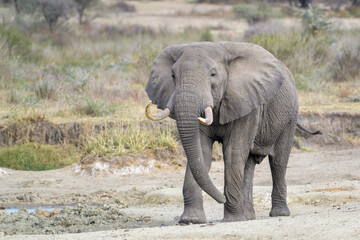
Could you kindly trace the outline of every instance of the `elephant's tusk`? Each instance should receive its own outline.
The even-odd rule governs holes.
[[[198,121],[202,124],[207,126],[212,124],[213,120],[212,108],[210,106],[205,109],[205,118],[199,117],[198,116]]]
[[[166,118],[170,115],[170,111],[169,108],[164,109],[162,112],[154,114],[152,114],[150,108],[152,104],[152,100],[151,102],[150,100],[145,109],[145,113],[147,118],[153,121],[158,121],[162,120]]]

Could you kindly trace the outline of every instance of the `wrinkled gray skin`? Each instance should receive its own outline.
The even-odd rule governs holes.
[[[298,103],[296,90],[293,77],[289,70],[269,52],[259,46],[253,44],[224,42],[216,43],[203,42],[184,45],[174,45],[166,48],[160,52],[154,61],[146,91],[150,99],[160,110],[168,107],[171,111],[170,117],[176,120],[182,144],[188,159],[183,188],[184,211],[178,223],[206,223],[206,218],[203,207],[202,189],[220,203],[224,203],[224,215],[223,222],[255,219],[252,196],[253,180],[255,164],[261,162],[265,156],[269,156],[273,183],[271,216],[289,216],[290,212],[286,203],[287,189],[285,181],[285,175],[298,115]],[[211,181],[208,174],[211,165],[212,155],[212,146],[215,141],[222,142],[225,166],[225,178],[224,195],[217,190]],[[209,126],[199,124],[197,118],[204,115],[204,108],[212,106],[214,119],[213,123]]]

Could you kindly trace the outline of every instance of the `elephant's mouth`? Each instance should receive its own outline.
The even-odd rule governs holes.
[[[153,121],[159,121],[167,118],[168,117],[169,117],[171,111],[169,108],[165,108],[162,112],[158,113],[155,114],[151,113],[151,109],[152,101],[149,101],[145,109],[145,114],[147,118]],[[197,118],[200,123],[207,126],[211,125],[213,121],[213,114],[212,109],[209,105],[209,107],[205,108],[204,113],[205,111],[205,118],[201,117],[199,117]]]

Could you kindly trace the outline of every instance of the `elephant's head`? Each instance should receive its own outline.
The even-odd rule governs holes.
[[[225,197],[215,187],[211,181],[204,165],[199,134],[199,122],[206,125],[215,124],[223,125],[245,116],[274,97],[281,86],[283,81],[283,65],[274,56],[264,49],[254,44],[221,42],[217,43],[202,42],[183,45],[174,45],[166,48],[160,52],[154,61],[146,88],[147,93],[152,102],[164,111],[156,115],[151,114],[148,107],[146,112],[148,117],[153,120],[159,120],[169,116],[177,121],[178,130],[193,176],[201,188],[220,203],[225,203]]]

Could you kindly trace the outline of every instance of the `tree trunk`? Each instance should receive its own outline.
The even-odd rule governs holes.
[[[18,15],[20,14],[20,10],[18,0],[14,0],[14,3],[17,16]]]

